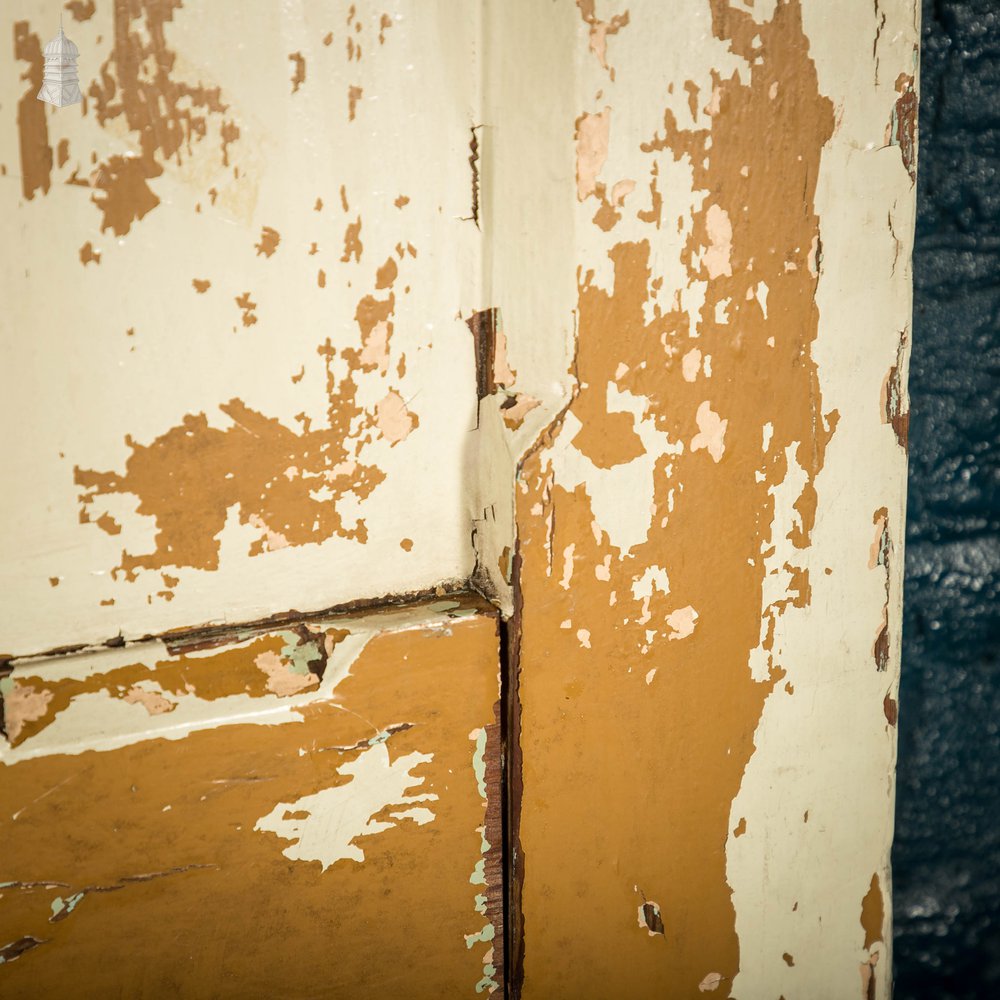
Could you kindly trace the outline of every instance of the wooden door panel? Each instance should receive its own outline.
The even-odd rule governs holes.
[[[470,144],[478,115],[477,6],[450,2],[221,4],[197,0],[105,0],[64,10],[59,0],[11,0],[0,13],[0,210],[9,228],[0,281],[4,424],[31,432],[4,436],[0,457],[19,485],[1,496],[0,586],[9,597],[0,616],[0,654],[27,655],[122,634],[132,639],[199,624],[253,620],[292,609],[308,612],[467,579],[473,568],[467,449],[477,423],[473,341],[465,320],[475,308],[482,234],[474,221]],[[44,48],[64,13],[66,32],[78,46],[83,105],[55,109],[37,100]]]
[[[906,484],[906,401],[919,5],[912,1],[791,0],[592,3],[546,5],[577,22],[551,34],[552,50],[570,46],[574,71],[553,79],[571,97],[544,101],[547,131],[578,156],[558,182],[576,197],[566,271],[576,276],[571,399],[519,465],[515,566],[519,614],[515,622],[519,709],[512,709],[511,752],[521,784],[511,886],[511,980],[523,998],[887,997],[891,978],[890,848]]]
[[[159,643],[19,665],[2,683],[10,743],[0,757],[0,991],[5,997],[116,996],[428,997],[488,995],[498,988],[502,971],[497,618],[480,604],[461,600],[169,648]]]
[[[117,989],[94,949],[125,926],[163,979],[131,981],[141,995],[194,988],[216,967],[235,991],[294,996],[492,989],[501,968],[497,834],[487,834],[484,892],[469,829],[497,830],[496,641],[489,615],[378,624],[363,652],[329,625],[248,633],[205,649],[144,645],[33,664],[22,657],[58,647],[334,605],[456,581],[486,593],[511,620],[507,694],[509,987],[512,997],[886,995],[890,986],[889,860],[900,628],[919,5],[913,0],[690,0],[667,12],[653,0],[538,0],[249,3],[237,26],[206,0],[112,0],[73,7],[87,107],[54,113],[33,103],[41,49],[59,5],[12,0],[3,13],[19,72],[0,79],[0,194],[19,241],[16,265],[0,271],[7,425],[32,428],[3,445],[16,488],[0,493],[0,585],[7,591],[0,650],[21,657],[5,686],[11,747],[3,759],[20,870],[5,893],[10,981],[23,992],[48,953]],[[487,795],[440,791],[472,758],[485,732]],[[314,816],[340,815],[352,836],[316,848]],[[383,800],[342,800],[377,771]],[[40,865],[52,830],[66,871]],[[108,848],[107,812],[120,827],[123,858]],[[454,643],[481,630],[482,661]],[[449,653],[407,666],[410,647]]]

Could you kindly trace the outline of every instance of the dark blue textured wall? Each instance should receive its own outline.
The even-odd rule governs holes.
[[[1000,998],[1000,624],[997,609],[1000,584],[1000,466],[995,448],[1000,428],[1000,242],[997,223],[1000,212],[1000,0],[925,0],[923,7],[918,214],[914,267],[915,293],[911,371],[910,468],[896,830],[894,853],[896,1000]]]

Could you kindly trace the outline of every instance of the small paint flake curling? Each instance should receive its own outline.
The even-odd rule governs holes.
[[[520,427],[527,413],[540,405],[539,400],[524,393],[518,393],[508,397],[501,405],[501,412],[505,425],[511,430],[515,430]]]
[[[614,207],[622,207],[626,198],[634,191],[636,184],[634,180],[629,179],[625,179],[617,182],[613,185],[611,193],[611,202]]]
[[[356,759],[337,768],[337,774],[349,776],[350,781],[289,802],[278,802],[272,811],[258,820],[254,827],[256,831],[268,832],[291,842],[281,853],[292,860],[321,862],[324,871],[342,859],[362,863],[365,859],[364,851],[353,842],[361,837],[371,836],[393,828],[397,823],[372,818],[387,807],[438,800],[434,793],[407,794],[409,790],[421,786],[425,778],[411,774],[412,769],[433,759],[433,754],[413,752],[391,761],[386,743],[380,742],[363,751]],[[417,816],[411,814],[406,817],[417,821]],[[429,822],[421,813],[419,818]]]
[[[50,905],[51,913],[49,920],[50,923],[58,922],[69,915],[83,899],[86,893],[82,891],[73,894],[66,898],[57,896]]]

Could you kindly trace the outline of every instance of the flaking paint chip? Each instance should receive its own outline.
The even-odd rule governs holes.
[[[638,908],[638,921],[640,928],[645,928],[650,936],[665,935],[665,930],[659,905],[653,901],[645,900]]]

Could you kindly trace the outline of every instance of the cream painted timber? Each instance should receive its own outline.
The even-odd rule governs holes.
[[[908,356],[912,298],[911,264],[916,192],[897,146],[885,142],[901,74],[917,77],[920,5],[914,0],[873,5],[855,0],[845,4],[803,3],[803,19],[821,90],[835,102],[838,125],[822,156],[816,199],[823,241],[823,264],[818,284],[819,334],[814,348],[825,405],[842,414],[818,482],[818,512],[808,559],[813,587],[811,607],[779,618],[779,643],[794,695],[779,686],[767,701],[755,741],[757,746],[732,809],[732,830],[745,817],[746,833],[727,842],[727,859],[741,949],[741,969],[732,994],[751,1000],[776,994],[824,999],[862,996],[861,966],[874,957],[874,997],[890,997],[892,965],[891,848],[894,821],[896,734],[883,705],[887,697],[895,707],[899,682],[907,459],[880,404],[888,371]],[[888,512],[890,564],[869,569],[869,550],[843,544],[870,527],[875,542],[874,513],[884,507]],[[875,874],[886,904],[882,940],[866,951],[859,914]],[[889,639],[887,670],[876,671],[871,648],[886,604]],[[754,7],[754,18],[768,18],[773,2]],[[780,958],[785,952],[795,957],[792,968]]]
[[[471,570],[470,516],[494,504],[496,524],[510,525],[509,471],[571,394],[576,268],[595,269],[595,282],[609,287],[611,272],[606,250],[617,241],[651,238],[653,269],[665,289],[684,289],[684,305],[694,314],[700,301],[679,256],[705,194],[669,152],[655,154],[668,224],[651,236],[630,211],[608,235],[591,222],[596,202],[576,203],[574,122],[579,115],[612,107],[607,156],[599,175],[611,184],[636,181],[630,200],[645,197],[650,158],[637,145],[661,127],[664,105],[693,127],[683,81],[695,81],[703,97],[712,91],[712,72],[746,78],[752,68],[712,35],[708,1],[684,3],[666,15],[653,0],[628,4],[629,26],[606,38],[606,67],[590,48],[591,33],[570,1],[537,5],[533,0],[486,5],[481,24],[472,5],[439,3],[395,24],[377,58],[401,53],[382,91],[366,77],[361,114],[392,114],[390,98],[412,101],[395,126],[420,158],[399,158],[397,139],[382,161],[344,160],[350,195],[366,170],[386,171],[370,188],[415,195],[397,179],[418,172],[430,205],[440,190],[444,223],[431,211],[417,234],[428,246],[455,246],[454,261],[464,261],[460,292],[442,302],[446,291],[437,283],[425,291],[425,312],[414,317],[413,338],[431,314],[447,326],[446,348],[439,350],[440,374],[412,400],[421,428],[389,454],[408,455],[367,503],[366,517],[381,509],[394,530],[364,547],[333,542],[247,560],[235,525],[233,561],[214,580],[183,579],[171,605],[134,602],[128,627],[139,630],[204,620],[200,609],[216,601],[212,618],[283,607],[305,594],[301,607],[331,603],[364,587],[374,594]],[[881,389],[908,329],[914,189],[896,146],[886,143],[900,74],[915,74],[919,11],[914,2],[802,0],[804,25],[821,93],[831,99],[838,120],[822,154],[816,205],[824,245],[818,298],[819,336],[813,345],[825,410],[837,408],[841,418],[816,484],[817,520],[804,561],[811,571],[812,603],[780,617],[777,647],[793,694],[781,685],[769,696],[755,738],[756,749],[732,807],[732,828],[746,826],[725,845],[741,955],[738,979],[719,989],[743,997],[856,997],[861,992],[861,902],[877,874],[889,909],[895,733],[882,712],[883,695],[895,696],[899,665],[905,454],[885,420]],[[37,633],[55,644],[53,615],[67,640],[102,637],[121,626],[120,605],[111,612],[91,608],[92,574],[118,558],[117,542],[78,524],[64,465],[37,456],[62,449],[84,464],[113,468],[122,459],[121,427],[147,440],[190,411],[244,390],[260,407],[290,419],[297,406],[271,383],[272,368],[296,370],[318,339],[301,329],[310,308],[295,298],[293,319],[248,351],[233,346],[213,369],[188,364],[199,338],[180,327],[186,382],[171,378],[167,410],[138,411],[169,370],[168,331],[138,380],[119,337],[130,324],[122,307],[106,344],[84,340],[80,309],[59,314],[55,301],[33,315],[6,314],[4,342],[15,349],[14,330],[32,329],[34,339],[18,341],[20,371],[40,372],[14,393],[26,405],[38,449],[12,442],[13,463],[51,501],[52,514],[26,507],[4,514],[22,558],[16,616],[28,649]],[[235,102],[244,98],[240,153],[265,176],[287,138],[250,125],[280,103],[275,119],[313,100],[313,123],[342,100],[344,86],[356,79],[341,72],[338,92],[317,88],[325,23],[280,47],[307,55],[307,80],[293,96],[285,51],[273,52],[286,22],[251,22],[232,31],[244,46],[238,57],[207,32],[207,5],[179,10],[170,34],[195,66],[210,68]],[[239,231],[260,304],[258,330],[269,329],[266,301],[286,303],[281,254],[310,239],[313,195],[336,207],[341,170],[334,139],[310,133],[312,187],[284,229],[268,210],[282,183],[310,187],[302,166],[279,166],[246,204],[233,197],[228,220],[208,234],[205,261],[226,248],[229,228]],[[452,445],[474,464],[476,422],[470,347],[462,316],[495,306],[501,312],[517,388],[541,400],[506,446],[508,457],[448,482]],[[85,192],[55,186],[48,195],[17,207],[17,232],[30,254],[48,253],[61,226],[76,226],[60,273],[81,281],[102,280],[111,296],[128,273],[107,239],[101,265],[82,268],[75,253],[95,229]],[[632,478],[607,486],[597,472],[567,462],[556,465],[565,486],[584,479],[609,538],[628,539],[637,526],[614,497],[644,497],[649,474],[643,462],[631,470]],[[171,232],[170,202],[186,191],[183,170],[167,170],[157,191],[170,192],[126,239],[203,253]],[[887,671],[876,671],[871,651],[885,603],[883,568],[869,569],[869,541],[875,540],[874,512],[885,507],[891,538]],[[397,549],[400,519],[413,539],[421,509],[436,560],[412,579]],[[462,217],[469,213],[468,127],[481,124],[482,238]],[[46,577],[61,573],[31,565],[63,524],[53,556],[71,558],[81,577],[49,591]],[[373,192],[366,216],[365,268],[384,260],[378,227],[390,224]],[[127,392],[128,421],[105,414],[103,444],[87,409]],[[283,244],[272,260],[252,256],[261,225],[276,225]],[[142,280],[134,302],[147,301],[152,316],[172,300],[159,290],[163,277]],[[69,32],[82,48],[109,30],[106,11]],[[876,972],[878,996],[886,996],[891,957],[888,917]],[[3,79],[3,111],[8,117],[22,89],[16,66]],[[778,488],[775,565],[790,514]],[[526,960],[544,946],[546,929],[529,925]],[[626,6],[597,1],[595,18],[607,23]],[[734,4],[763,22],[775,3]],[[255,42],[267,53],[269,69],[256,69],[247,53]],[[411,450],[419,440],[429,441],[418,480]],[[441,127],[449,157],[437,161],[433,130]],[[496,584],[491,561],[501,547],[505,527],[482,562]],[[35,5],[22,14],[46,37]],[[643,444],[666,453],[676,445],[650,437]],[[348,301],[337,322],[354,335]],[[640,417],[642,400],[613,399]],[[183,18],[199,12],[198,30],[183,31]],[[338,288],[336,264],[328,270],[327,294]],[[322,385],[313,383],[313,408],[322,409]],[[431,268],[435,283],[448,279],[449,267]],[[72,118],[66,129],[84,130],[94,123]],[[10,178],[7,205],[14,207],[18,188]],[[1,158],[11,168],[17,153],[5,146]],[[493,441],[504,433],[492,412]]]
[[[295,628],[236,632],[217,643],[178,651],[159,639],[53,657],[42,656],[17,660],[12,671],[0,682],[0,693],[8,697],[22,679],[30,676],[35,684],[83,683],[97,675],[107,675],[126,669],[151,672],[142,682],[143,692],[165,699],[160,710],[147,708],[139,699],[123,700],[114,684],[74,696],[39,733],[12,747],[7,740],[0,741],[0,766],[11,766],[34,758],[107,751],[155,740],[183,740],[193,732],[235,725],[279,726],[300,724],[309,706],[339,701],[338,689],[374,637],[427,629],[448,637],[451,629],[476,613],[476,609],[449,598],[426,604],[309,622],[309,638],[321,643],[324,632],[332,629],[342,636],[332,647],[320,683],[296,693],[247,694],[234,692],[221,697],[205,698],[192,686],[180,695],[164,689],[156,678],[156,667],[169,667],[179,659],[189,662],[212,659],[221,649],[237,654],[263,637],[274,636],[293,645],[298,641]],[[372,746],[387,736],[372,724]],[[8,725],[19,710],[8,708]],[[347,713],[350,705],[339,705]]]
[[[472,340],[463,319],[481,303],[481,232],[471,220],[470,128],[481,119],[478,5],[449,2],[340,3],[313,1],[229,5],[187,0],[164,26],[167,47],[177,55],[170,79],[220,88],[225,114],[207,114],[208,128],[147,183],[161,202],[120,237],[102,227],[91,187],[66,184],[74,169],[86,184],[98,161],[137,154],[140,141],[119,116],[99,126],[94,106],[44,110],[52,149],[68,139],[68,162],[53,166],[50,191],[23,197],[16,117],[28,64],[11,57],[14,25],[24,20],[43,46],[59,25],[60,2],[13,0],[0,15],[5,56],[0,64],[0,197],[8,231],[0,267],[4,489],[1,504],[0,587],[4,593],[0,652],[20,655],[122,635],[132,638],[180,626],[247,620],[291,609],[307,611],[468,578],[472,570],[476,406]],[[111,579],[123,551],[150,552],[156,526],[127,491],[95,502],[94,517],[105,511],[122,524],[119,535],[82,523],[73,467],[124,472],[127,434],[143,446],[180,424],[185,414],[205,413],[212,428],[233,426],[218,406],[234,398],[296,430],[296,413],[322,423],[327,405],[323,360],[316,350],[328,337],[336,350],[362,347],[354,310],[388,256],[397,259],[395,326],[387,374],[359,376],[359,402],[371,413],[387,391],[396,389],[420,424],[396,444],[376,434],[363,456],[387,477],[366,499],[334,498],[348,524],[362,516],[368,527],[368,543],[337,537],[248,556],[248,548],[264,533],[230,508],[221,536],[219,570],[164,567],[178,582],[168,600],[160,573],[140,570],[138,580]],[[86,94],[112,49],[115,4],[103,1],[82,24],[64,13],[66,32],[80,48],[81,84]],[[361,218],[362,260],[342,262],[346,226]],[[257,252],[263,226],[278,230],[281,242],[271,257]],[[235,121],[240,131],[222,166],[220,128]],[[249,290],[257,323],[245,328],[236,298]],[[293,92],[294,52],[304,58],[305,80]],[[101,261],[83,264],[79,252],[89,242]],[[212,281],[204,295],[193,290],[192,279]],[[350,87],[361,88],[350,121]],[[131,29],[145,37],[141,18]]]
[[[740,971],[734,982],[719,982],[706,966],[702,991],[743,998],[862,996],[862,966],[874,969],[876,997],[888,997],[891,977],[891,849],[896,741],[894,713],[899,667],[906,454],[886,417],[884,389],[891,368],[900,365],[904,395],[909,336],[915,188],[898,144],[889,140],[902,77],[916,77],[920,6],[913,0],[882,2],[801,0],[803,23],[821,94],[831,100],[836,125],[822,152],[815,208],[823,243],[817,291],[818,335],[812,346],[825,413],[838,410],[841,418],[815,483],[819,503],[810,545],[792,560],[810,571],[812,601],[779,617],[775,653],[787,676],[769,695],[756,733],[754,752],[733,806],[726,861],[739,939]],[[547,122],[531,141],[540,154],[516,171],[517,147],[505,149],[500,126],[487,172],[486,216],[505,237],[490,241],[492,303],[504,313],[511,365],[527,375],[543,403],[510,449],[517,456],[569,398],[573,327],[564,318],[575,306],[575,289],[566,282],[593,269],[595,284],[610,289],[613,277],[607,251],[619,241],[650,239],[652,277],[661,278],[665,309],[676,288],[693,318],[705,296],[680,259],[693,221],[710,192],[695,189],[686,158],[640,152],[638,143],[662,129],[664,106],[673,110],[680,128],[703,128],[714,75],[748,80],[753,67],[713,35],[709,0],[665,7],[649,0],[625,4],[596,0],[595,19],[606,26],[627,10],[628,25],[604,37],[606,66],[593,49],[591,32],[573,3],[540,6],[527,1],[504,5],[493,36],[519,54],[487,77],[507,98],[496,105]],[[632,410],[647,455],[607,473],[586,461],[570,444],[575,427],[557,430],[552,481],[570,490],[584,482],[601,529],[626,552],[629,539],[642,530],[632,509],[653,499],[649,455],[668,455],[679,443],[642,435],[643,400],[617,398],[609,387],[609,410]],[[607,186],[635,180],[622,220],[606,235],[592,223],[596,201],[577,203],[572,141],[577,117],[611,108],[608,148],[598,175]],[[774,548],[763,593],[762,620],[769,601],[788,595],[781,571],[793,548],[786,538],[805,476],[792,460],[785,483],[776,489],[775,523],[767,533]],[[541,924],[525,911],[525,997],[543,995],[531,987],[533,973],[568,946],[564,928]],[[880,943],[866,951],[860,910],[875,875],[886,905]],[[650,160],[655,158],[664,204],[661,231],[637,222],[634,209],[647,206]],[[869,567],[876,511],[888,510],[890,566]],[[885,609],[890,637],[886,670],[878,670],[872,651]],[[762,23],[774,16],[775,0],[730,4]],[[724,448],[724,436],[708,423],[689,447]],[[711,390],[711,360],[698,357],[696,376]],[[539,37],[525,27],[548,31],[546,59],[534,59]],[[685,80],[699,86],[699,112],[691,114]],[[528,218],[503,211],[517,204],[537,204]],[[557,877],[532,870],[529,849],[525,879]],[[635,752],[655,753],[653,733]],[[557,576],[565,554],[548,553]],[[542,288],[551,295],[539,303],[532,296]],[[697,349],[697,321],[688,332]],[[766,311],[766,288],[757,294]]]

